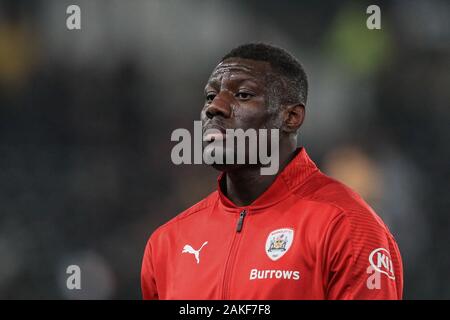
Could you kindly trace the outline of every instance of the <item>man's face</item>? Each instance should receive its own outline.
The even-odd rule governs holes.
[[[202,123],[204,128],[233,129],[252,129],[266,128],[268,117],[268,107],[269,83],[267,83],[267,75],[271,73],[270,63],[238,58],[230,58],[220,63],[214,70],[209,79],[205,88],[205,103],[201,115]]]
[[[201,113],[201,117],[204,135],[206,130],[211,129],[216,129],[225,134],[225,129],[267,129],[274,128],[278,112],[274,112],[274,108],[269,108],[270,102],[270,92],[271,84],[269,80],[272,73],[270,64],[266,62],[237,58],[229,58],[222,62],[215,68],[210,77],[205,88],[205,103]],[[204,145],[205,147],[211,142],[206,135]]]

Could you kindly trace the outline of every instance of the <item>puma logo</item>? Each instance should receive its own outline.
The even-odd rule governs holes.
[[[200,261],[199,256],[200,252],[205,245],[208,244],[208,241],[205,241],[201,247],[197,250],[193,249],[192,246],[191,246],[187,244],[185,245],[182,251],[182,253],[187,253],[194,254],[195,258],[197,262],[198,265]]]

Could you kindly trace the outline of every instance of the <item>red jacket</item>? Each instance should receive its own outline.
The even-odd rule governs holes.
[[[322,173],[310,159],[303,148],[278,176],[270,188],[248,207],[237,207],[218,190],[156,230],[148,241],[143,258],[141,278],[142,290],[144,299],[402,299],[403,271],[399,249],[389,230],[372,209],[352,190]]]

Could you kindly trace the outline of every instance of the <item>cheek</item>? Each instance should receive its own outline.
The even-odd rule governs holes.
[[[255,129],[266,128],[269,121],[271,117],[266,108],[264,104],[245,104],[247,105],[235,108],[235,120],[238,128],[246,129],[253,128]]]
[[[203,121],[207,119],[206,112],[207,105],[205,104],[201,110],[200,115],[200,119]]]

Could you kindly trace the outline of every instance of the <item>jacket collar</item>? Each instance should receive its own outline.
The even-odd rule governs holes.
[[[303,184],[314,172],[318,171],[318,169],[314,162],[310,159],[304,147],[296,150],[296,155],[286,167],[279,173],[277,177],[268,189],[252,203],[248,206],[243,207],[237,206],[229,199],[224,195],[221,189],[221,182],[225,177],[225,173],[221,174],[218,179],[218,184],[219,204],[226,211],[235,213],[245,209],[253,212],[259,210],[269,207],[288,197],[293,189]]]

